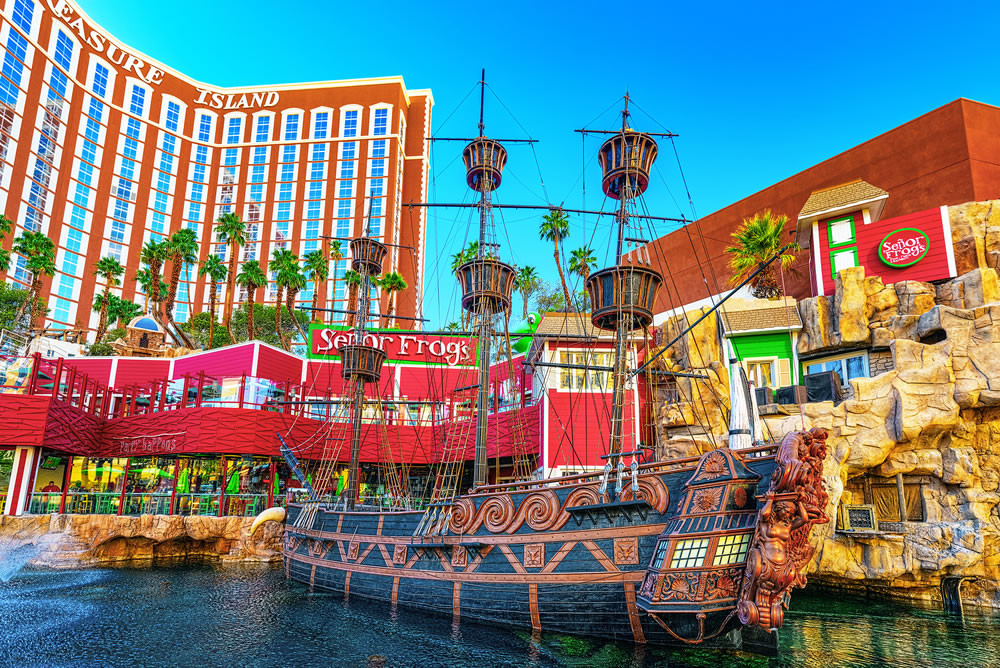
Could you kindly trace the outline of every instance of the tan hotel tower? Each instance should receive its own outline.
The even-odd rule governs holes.
[[[372,233],[387,242],[414,249],[392,251],[385,270],[400,272],[411,288],[399,294],[398,315],[420,316],[426,225],[423,209],[404,209],[400,203],[425,200],[432,101],[430,90],[407,90],[401,77],[225,89],[195,82],[119,42],[67,0],[1,0],[0,41],[4,47],[0,78],[0,208],[16,225],[3,244],[7,248],[24,229],[45,232],[57,245],[56,275],[45,283],[49,327],[97,327],[98,315],[92,311],[93,296],[104,286],[93,274],[96,261],[105,254],[118,257],[127,270],[119,295],[143,305],[143,295],[134,279],[143,243],[186,227],[197,232],[202,261],[212,252],[228,261],[228,249],[213,232],[214,220],[223,212],[237,212],[249,225],[239,261],[257,259],[265,266],[273,250],[282,246],[302,255],[322,247],[324,235],[346,237],[359,234],[371,207]],[[183,270],[175,316],[179,323],[208,307],[208,292],[194,265]],[[24,258],[13,254],[7,282],[29,283]],[[345,284],[338,280],[336,296],[330,281],[320,305],[343,308]],[[258,294],[258,302],[275,301],[274,283]],[[301,304],[312,301],[312,284],[297,296]],[[331,271],[341,277],[349,262],[341,260]]]

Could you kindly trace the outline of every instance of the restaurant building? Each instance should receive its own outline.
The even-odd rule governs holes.
[[[114,256],[127,268],[123,286],[112,291],[141,304],[145,298],[134,278],[143,244],[188,227],[200,241],[200,262],[213,253],[227,261],[230,250],[213,228],[218,216],[229,211],[247,222],[246,241],[237,259],[268,261],[274,249],[287,248],[301,256],[323,247],[323,236],[356,237],[370,212],[372,235],[394,245],[384,269],[399,272],[413,288],[398,294],[397,315],[420,317],[427,223],[422,209],[402,209],[402,202],[426,200],[432,97],[430,91],[408,89],[400,77],[225,88],[198,82],[128,47],[98,25],[70,0],[0,0],[0,43],[4,48],[0,80],[0,210],[16,224],[4,242],[6,249],[24,230],[44,232],[57,246],[55,276],[42,282],[49,328],[97,330],[98,316],[90,306],[104,284],[92,274],[99,257]],[[208,308],[208,287],[193,265],[182,270],[175,315],[179,323]],[[25,257],[14,254],[9,272],[0,273],[0,278],[26,285],[30,279]],[[346,286],[341,280],[318,297],[321,307],[344,301]],[[278,294],[273,281],[256,298],[257,303],[273,302]],[[331,275],[342,276],[350,261],[346,258],[331,266]],[[297,295],[301,303],[311,302],[315,286],[310,284]]]
[[[339,328],[314,326],[309,359],[255,341],[175,358],[125,357],[44,358],[40,355],[1,359],[0,420],[7,426],[0,448],[0,503],[5,514],[64,512],[70,513],[254,515],[269,504],[282,504],[298,486],[279,452],[281,434],[300,461],[335,460],[345,464],[349,456],[350,415],[338,357],[323,346],[346,334]],[[372,333],[389,353],[379,386],[371,385],[363,419],[361,459],[363,474],[370,480],[365,500],[376,503],[383,499],[379,466],[388,457],[407,466],[408,483],[414,497],[425,495],[433,481],[431,466],[441,461],[445,446],[454,457],[471,462],[474,454],[474,389],[478,350],[475,338],[383,329]],[[488,411],[490,482],[503,482],[514,456],[537,458],[539,438],[538,415],[519,355],[512,362],[493,365]],[[319,489],[329,491],[337,481],[312,481]]]

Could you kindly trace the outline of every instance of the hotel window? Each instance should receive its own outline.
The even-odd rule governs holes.
[[[130,103],[130,112],[135,115],[139,116],[143,116],[146,91],[141,87],[137,85],[133,85]]]
[[[206,165],[209,163],[209,150],[207,146],[196,145],[194,148],[194,160],[199,163]]]
[[[27,41],[14,31],[10,31],[1,71],[3,75],[0,79],[0,93],[2,93],[2,102],[12,107],[16,106],[20,92],[19,88],[24,67],[23,62],[26,57],[27,47]]]
[[[371,158],[382,158],[386,157],[386,140],[373,140],[371,147]]]
[[[224,154],[223,160],[223,164],[227,166],[234,166],[238,163],[239,157],[239,149],[225,149]]]
[[[324,161],[326,158],[326,144],[315,144],[310,147],[309,161],[313,162],[318,161]]]
[[[238,117],[231,117],[228,119],[227,132],[227,144],[235,144],[240,142],[242,134],[242,118]]]
[[[340,161],[340,172],[337,178],[345,179],[349,179],[354,178],[354,170],[356,161]]]
[[[305,230],[304,237],[310,239],[315,239],[319,237],[319,220],[311,220],[306,222],[305,226]]]
[[[106,97],[109,80],[109,70],[99,63],[95,65],[92,87],[93,92],[98,96],[102,98]]]
[[[73,44],[67,35],[60,30],[57,35],[57,40],[54,53],[54,59],[64,70],[70,71],[71,67],[73,48]]]
[[[256,119],[255,142],[265,142],[270,140],[270,124],[271,116],[260,116]]]
[[[291,163],[297,161],[298,151],[298,146],[286,146],[282,148],[281,162],[286,163]]]
[[[318,219],[322,214],[322,201],[311,201],[306,203],[306,213],[305,218],[310,219]]]
[[[168,130],[176,132],[177,131],[180,117],[180,106],[175,102],[169,101],[167,102],[166,119],[165,124]]]
[[[350,180],[338,181],[338,192],[337,196],[340,198],[352,198],[354,195],[354,181]]]
[[[373,132],[374,136],[383,136],[387,134],[388,122],[388,116],[389,110],[385,108],[374,109]]]
[[[357,146],[357,142],[343,142],[341,145],[341,151],[340,160],[353,160],[356,158]],[[383,142],[386,140],[378,140]]]
[[[358,119],[359,112],[355,110],[349,110],[344,112],[343,127],[342,137],[357,137]]]
[[[14,24],[20,28],[26,33],[30,34],[32,25],[34,3],[30,0],[16,0],[14,4],[13,15]]]
[[[113,241],[119,243],[124,243],[125,231],[125,227],[124,223],[116,220],[112,221],[109,238]]]
[[[560,373],[560,383],[559,388],[563,390],[597,390],[602,391],[608,389],[608,372],[601,370],[592,370],[588,367],[607,367],[611,365],[611,352],[575,351],[559,350],[559,359],[561,364],[570,364],[588,368],[563,369]]]
[[[298,139],[300,116],[297,114],[291,114],[286,117],[285,122],[284,139],[287,141],[293,141]]]
[[[707,551],[709,541],[708,537],[699,539],[687,539],[679,541],[676,545],[670,564],[670,569],[687,568],[698,568],[703,564]]]
[[[268,156],[268,147],[255,147],[253,153],[251,164],[261,165],[267,162]]]
[[[370,161],[370,177],[385,177],[386,160],[382,159],[379,159]]]
[[[353,200],[347,199],[337,201],[337,218],[349,218],[353,217]],[[347,232],[342,234],[338,231],[338,236],[346,236]]]
[[[280,165],[279,177],[278,182],[289,182],[295,180],[295,165],[290,163]]]
[[[325,139],[328,137],[329,129],[329,112],[320,112],[315,114],[314,118],[313,139]]]
[[[846,387],[851,379],[863,377],[868,377],[870,373],[867,352],[861,351],[805,361],[806,373],[810,374],[828,371],[836,371],[840,377],[841,385]]]
[[[740,563],[745,561],[750,541],[751,534],[747,533],[728,535],[720,537],[713,560],[713,566],[722,566]]]
[[[312,181],[307,183],[308,187],[307,199],[314,200],[322,199],[323,195],[323,187],[324,185],[322,181]]]
[[[140,139],[141,125],[135,118],[128,118],[126,124],[125,135],[135,139]]]
[[[210,142],[212,138],[212,117],[202,113],[199,117],[199,121],[198,140],[204,142]]]

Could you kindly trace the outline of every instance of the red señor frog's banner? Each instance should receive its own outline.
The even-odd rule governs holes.
[[[886,264],[893,267],[905,267],[915,264],[925,256],[930,246],[928,235],[920,229],[914,228],[904,228],[893,231],[880,242],[878,249],[881,260]]]
[[[371,330],[365,334],[363,344],[379,348],[387,352],[387,362],[394,363],[459,367],[475,367],[478,363],[478,337],[430,334],[414,331],[388,329],[384,330]],[[345,328],[313,324],[309,329],[309,359],[340,360],[340,347],[354,343],[355,333]]]

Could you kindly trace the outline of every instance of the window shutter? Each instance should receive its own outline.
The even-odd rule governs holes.
[[[790,360],[786,359],[778,359],[779,373],[779,387],[783,387],[791,385],[792,383]]]

